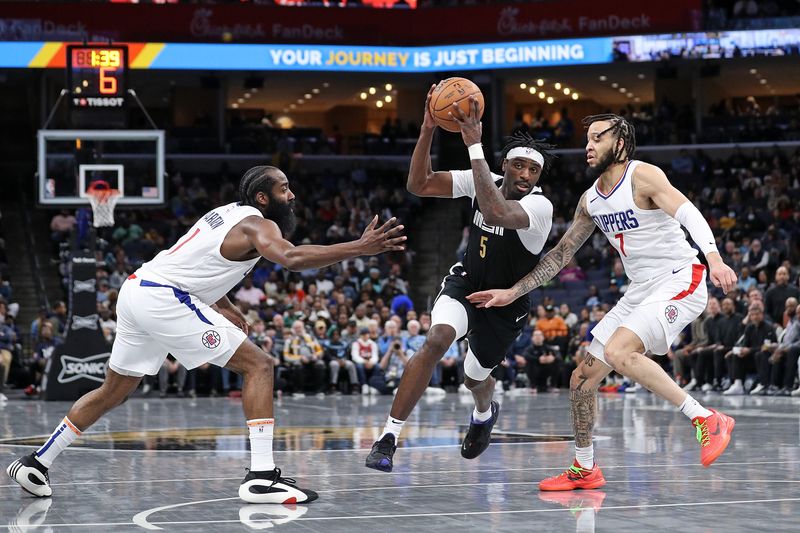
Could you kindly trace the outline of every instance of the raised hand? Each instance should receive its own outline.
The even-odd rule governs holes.
[[[479,117],[480,105],[478,101],[474,96],[469,95],[469,115],[465,114],[455,101],[449,114],[459,125],[465,145],[468,146],[481,142],[482,134],[482,124]]]
[[[362,255],[374,255],[391,251],[403,251],[405,248],[403,244],[407,237],[401,233],[405,227],[402,225],[394,225],[398,222],[395,216],[377,228],[378,218],[376,214],[365,229],[358,243]]]
[[[429,90],[426,98],[425,105],[424,116],[422,125],[422,129],[427,129],[434,130],[437,126],[437,125],[430,110],[430,105],[433,92],[437,84],[433,84]]]
[[[471,294],[467,296],[467,300],[474,304],[479,308],[502,307],[508,305],[517,299],[511,289],[489,289],[491,290],[479,291]]]

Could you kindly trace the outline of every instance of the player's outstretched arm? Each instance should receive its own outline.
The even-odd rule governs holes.
[[[253,217],[244,221],[243,230],[252,245],[261,256],[292,271],[300,271],[315,268],[321,268],[348,259],[364,255],[375,255],[386,252],[403,250],[406,237],[402,233],[404,225],[397,225],[394,217],[379,227],[377,214],[367,226],[359,240],[326,246],[316,245],[306,245],[296,246],[283,238],[277,224],[270,220]]]
[[[419,138],[412,155],[407,182],[407,190],[416,196],[425,197],[434,197],[453,198],[453,188],[452,177],[449,172],[434,172],[432,168],[430,154],[433,136],[436,125],[430,112],[429,105],[435,85],[432,85],[426,98],[424,116]]]
[[[450,114],[453,118],[459,124],[464,142],[470,151],[470,156],[476,196],[486,223],[493,226],[498,226],[509,229],[522,229],[530,227],[530,217],[517,200],[506,199],[495,184],[489,166],[485,159],[481,145],[482,133],[482,124],[478,118],[480,105],[476,98],[470,96],[470,115],[466,115],[455,102]]]
[[[709,267],[709,277],[714,285],[722,288],[725,293],[729,292],[737,283],[737,277],[733,270],[724,263],[717,249],[713,233],[704,216],[684,195],[671,184],[662,170],[654,165],[640,164],[636,169],[634,176],[634,185],[637,189],[638,194],[648,197],[656,206],[677,220],[688,232],[708,261]]]
[[[494,289],[472,293],[466,297],[471,302],[481,308],[504,306],[509,304],[553,278],[557,273],[567,265],[575,254],[591,235],[595,228],[594,221],[589,217],[585,192],[579,201],[572,223],[556,246],[542,258],[534,269],[509,289]]]

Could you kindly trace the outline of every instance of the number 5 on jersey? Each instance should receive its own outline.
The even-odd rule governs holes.
[[[486,244],[488,240],[488,236],[482,236],[480,239],[480,249],[479,254],[481,258],[485,258],[486,256],[487,249]]]

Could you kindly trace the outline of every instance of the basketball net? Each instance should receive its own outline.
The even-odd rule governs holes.
[[[111,188],[109,183],[105,181],[99,180],[91,183],[87,190],[87,194],[93,211],[93,225],[95,228],[104,227],[109,227],[114,225],[114,209],[121,195],[119,190]]]

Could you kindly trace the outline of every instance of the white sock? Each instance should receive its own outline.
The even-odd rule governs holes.
[[[475,406],[472,415],[472,420],[475,422],[484,422],[490,419],[492,415],[491,406],[488,410],[484,412],[479,412]]]
[[[575,454],[576,460],[581,467],[587,469],[592,469],[594,465],[593,452],[593,444],[588,445],[590,446],[585,447],[581,447],[575,446]]]
[[[687,394],[686,398],[679,408],[681,412],[691,420],[697,417],[702,417],[706,418],[712,415],[712,412],[705,408],[690,395]]]
[[[34,453],[39,461],[45,468],[50,468],[53,462],[59,454],[71,444],[77,437],[81,435],[81,431],[65,416],[61,423],[58,425],[50,437],[43,446]]]
[[[383,432],[380,436],[378,440],[382,439],[385,436],[390,433],[394,435],[396,444],[399,440],[399,436],[405,421],[396,419],[390,415],[387,419]]]
[[[272,445],[274,426],[274,419],[271,418],[247,420],[247,425],[249,429],[249,435],[251,447],[251,471],[270,471],[275,468]]]

